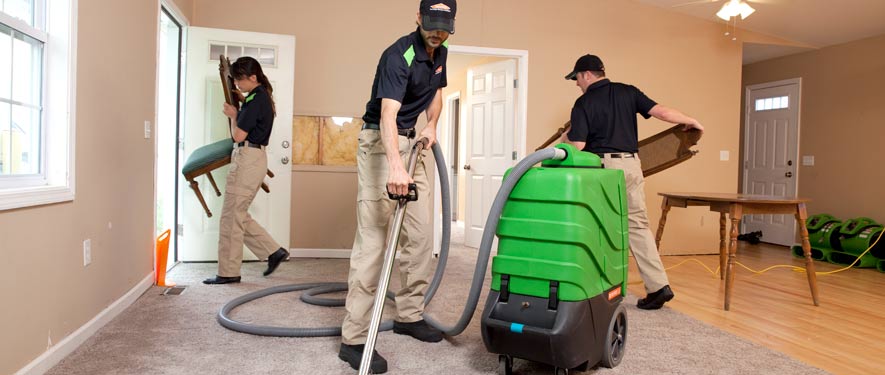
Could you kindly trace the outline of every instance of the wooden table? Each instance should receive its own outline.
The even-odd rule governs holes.
[[[658,193],[663,197],[662,208],[662,214],[656,236],[656,243],[659,248],[666,221],[667,215],[671,207],[708,206],[712,212],[720,212],[720,277],[726,281],[724,304],[724,309],[729,311],[731,292],[734,282],[734,265],[737,249],[737,240],[740,222],[743,215],[748,214],[793,214],[797,219],[806,265],[806,271],[814,305],[819,306],[817,283],[806,224],[807,215],[806,204],[809,200],[804,198],[726,193]],[[730,242],[726,242],[726,214],[730,216],[731,221]]]

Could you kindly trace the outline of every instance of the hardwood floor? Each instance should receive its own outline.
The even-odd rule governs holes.
[[[724,283],[697,263],[688,262],[668,271],[669,279],[676,296],[667,306],[726,331],[836,374],[872,374],[885,372],[885,274],[872,269],[854,269],[831,275],[817,275],[821,306],[813,305],[805,273],[780,267],[761,275],[757,275],[737,266],[730,311],[723,311]],[[804,261],[793,257],[786,247],[764,244],[752,245],[739,241],[738,261],[753,269],[760,270],[775,264],[803,265]],[[718,264],[718,255],[702,255],[698,256],[663,256],[664,265],[669,268],[687,259],[696,258],[715,271]],[[629,291],[641,297],[646,292],[631,257]],[[815,262],[816,272],[829,271],[841,268],[825,262]],[[710,348],[719,351],[728,348]]]

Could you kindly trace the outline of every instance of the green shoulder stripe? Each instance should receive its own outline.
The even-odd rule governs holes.
[[[254,99],[255,95],[254,93],[250,95],[245,99],[244,103],[248,103]]]
[[[449,48],[449,42],[447,39],[442,45],[447,48]]]
[[[408,66],[410,67],[412,63],[415,56],[414,47],[414,45],[412,45],[404,52],[403,56]]]

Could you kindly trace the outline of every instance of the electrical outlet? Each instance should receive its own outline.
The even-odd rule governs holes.
[[[92,261],[91,248],[91,239],[87,239],[83,241],[83,259],[84,267],[89,265]]]
[[[149,121],[144,121],[144,137],[145,139],[149,139],[151,136],[151,122]]]

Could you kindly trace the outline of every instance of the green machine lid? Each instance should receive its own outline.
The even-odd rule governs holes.
[[[591,153],[577,150],[573,145],[566,143],[561,143],[554,146],[556,148],[565,150],[567,154],[566,158],[562,160],[549,159],[542,162],[542,167],[561,167],[584,168],[601,168],[602,164],[598,155]]]

